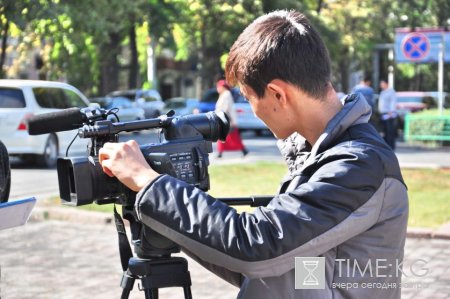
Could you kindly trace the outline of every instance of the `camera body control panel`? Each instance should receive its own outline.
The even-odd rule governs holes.
[[[209,190],[209,180],[207,168],[209,164],[208,153],[208,149],[198,144],[195,146],[186,149],[186,146],[183,151],[176,147],[172,148],[165,148],[164,151],[151,152],[147,149],[142,151],[145,155],[145,157],[150,166],[158,173],[170,175],[186,182],[186,183],[194,185],[203,190]]]

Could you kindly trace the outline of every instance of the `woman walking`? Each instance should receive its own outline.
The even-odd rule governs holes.
[[[244,157],[248,154],[248,151],[243,144],[239,132],[237,125],[237,117],[236,112],[234,106],[234,102],[230,87],[225,80],[219,80],[216,85],[217,90],[219,94],[215,109],[216,112],[223,111],[228,115],[230,122],[230,132],[226,138],[225,142],[218,142],[217,145],[218,154],[217,158],[221,158],[224,151],[242,151]]]

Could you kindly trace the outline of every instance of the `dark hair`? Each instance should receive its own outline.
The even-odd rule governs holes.
[[[252,88],[260,98],[264,95],[266,85],[274,79],[279,79],[297,86],[310,95],[317,98],[324,98],[328,92],[330,79],[330,63],[327,49],[318,33],[310,24],[307,18],[301,13],[294,11],[274,11],[255,20],[243,31],[231,48],[226,65],[226,78],[231,84],[242,83]]]

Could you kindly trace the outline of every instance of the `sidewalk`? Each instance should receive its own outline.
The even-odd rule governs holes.
[[[413,145],[402,142],[397,142],[397,148],[395,152],[399,161],[401,168],[450,168],[450,147],[443,147],[431,148],[417,145]]]
[[[118,254],[117,235],[113,224],[89,224],[82,221],[74,222],[47,220],[49,221],[33,221],[24,226],[0,232],[0,298],[5,299],[104,299],[119,298],[121,293],[119,285],[122,273]],[[448,298],[450,294],[450,240],[407,239],[403,267],[404,273],[410,277],[404,277],[402,282],[408,284],[402,291],[402,298],[411,299],[416,298],[431,299]],[[210,273],[192,260],[188,260],[192,281],[193,299],[203,299],[222,298],[227,299],[236,298],[238,289]],[[167,288],[160,291],[160,298],[183,298],[181,288]],[[144,298],[144,294],[138,291],[136,283],[130,297],[131,299]],[[410,276],[412,270],[423,277]]]

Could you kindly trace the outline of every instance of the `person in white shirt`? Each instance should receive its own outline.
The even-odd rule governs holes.
[[[395,151],[396,134],[396,117],[397,119],[396,106],[397,100],[396,93],[394,89],[390,87],[386,80],[380,80],[380,87],[382,90],[379,97],[378,108],[381,117],[380,121],[384,135],[383,137],[387,144]]]
[[[216,104],[215,111],[218,112],[223,111],[228,115],[230,122],[230,132],[224,142],[219,141],[217,144],[218,158],[221,158],[224,151],[242,151],[244,157],[248,154],[248,152],[241,139],[237,125],[237,115],[234,106],[234,101],[233,97],[231,93],[231,87],[227,84],[225,80],[219,80],[216,85],[217,90],[219,94],[219,97]]]

